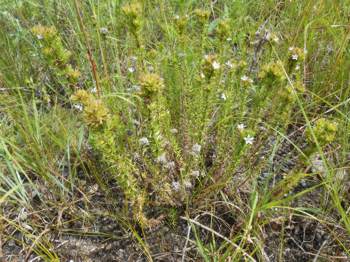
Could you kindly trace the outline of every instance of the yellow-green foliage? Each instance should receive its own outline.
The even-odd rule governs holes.
[[[40,45],[41,50],[44,57],[48,64],[51,68],[53,72],[59,80],[65,84],[75,85],[78,81],[81,74],[78,70],[73,68],[69,61],[71,57],[71,52],[64,48],[61,40],[55,27],[51,26],[35,25],[37,26],[32,27],[31,31],[36,37]]]
[[[141,45],[140,40],[141,39],[140,35],[140,31],[142,27],[143,23],[142,15],[143,11],[143,8],[141,3],[137,1],[133,1],[135,2],[128,3],[124,5],[121,9],[124,16],[124,18],[125,22],[129,29],[131,33],[135,38],[138,47]]]
[[[229,37],[231,32],[230,31],[230,26],[229,21],[228,19],[224,19],[219,21],[215,30],[215,35],[221,40],[225,40]]]
[[[267,84],[271,84],[274,83],[274,84],[282,82],[284,79],[285,81],[285,74],[282,67],[283,67],[283,64],[278,62],[273,62],[263,66],[259,74],[259,78],[265,83]]]
[[[208,54],[210,55],[205,55],[203,60],[202,61],[202,72],[207,80],[210,80],[214,75],[217,70],[219,70],[220,66],[220,64],[217,59],[217,56],[213,54]]]
[[[105,122],[106,122],[109,116],[109,112],[108,110],[102,102],[103,101],[99,100],[94,99],[96,100],[91,100],[84,108],[84,117],[86,121],[87,124],[93,127],[97,127],[101,125]]]
[[[122,11],[125,16],[127,20],[128,26],[131,28],[129,29],[135,32],[140,29],[142,21],[141,19],[142,15],[142,7],[141,3],[137,2],[131,2],[133,3],[129,3],[125,4],[122,8]]]
[[[188,19],[190,18],[186,15],[182,16],[178,15],[176,15],[174,21],[175,19],[175,24],[180,34],[184,32],[185,29],[187,24],[188,24]]]
[[[210,11],[209,11],[205,9],[202,9],[198,8],[193,11],[193,12],[195,16],[202,26],[203,25],[208,21],[208,20],[210,16]]]
[[[143,207],[147,198],[147,194],[155,194],[156,198],[155,204],[160,205],[177,205],[183,201],[191,183],[188,179],[182,182],[180,175],[175,173],[175,164],[173,157],[179,158],[175,160],[178,161],[182,158],[178,154],[180,151],[172,133],[170,132],[171,122],[170,114],[163,91],[165,87],[164,81],[159,74],[153,73],[144,73],[139,76],[140,94],[142,101],[140,111],[145,113],[143,121],[147,128],[146,135],[151,139],[150,152],[153,158],[148,160],[155,162],[153,167],[150,167],[152,171],[151,177],[148,177],[140,167],[134,163],[132,155],[124,149],[127,137],[124,136],[125,125],[120,121],[118,112],[110,112],[102,100],[96,99],[94,95],[84,90],[78,90],[71,98],[74,103],[81,104],[85,122],[89,128],[89,140],[92,148],[98,152],[103,163],[106,165],[107,173],[115,174],[115,178],[123,190],[127,200],[132,207],[134,218],[142,224],[147,225],[148,220],[143,213]],[[147,187],[150,191],[146,192],[144,180],[149,181],[149,186]],[[174,189],[172,183],[179,183],[179,186]],[[169,171],[174,172],[170,177]]]
[[[68,64],[65,69],[65,73],[70,84],[71,83],[78,83],[79,79],[81,76],[81,72],[78,70],[73,68],[72,65]]]
[[[321,118],[317,120],[311,128],[318,142],[321,147],[325,146],[331,143],[335,140],[337,132],[337,126],[338,126],[337,122],[324,118]],[[310,129],[308,129],[307,132],[307,136],[308,140],[312,143],[315,143],[315,140],[312,135]]]
[[[148,99],[160,94],[164,88],[164,81],[159,75],[152,73],[145,73],[140,76],[140,81],[141,91],[140,95],[145,98],[149,98]]]
[[[280,94],[282,107],[283,105],[284,107],[289,105],[293,105],[296,100],[296,97],[294,92],[293,91],[292,87],[289,85],[285,86],[287,87],[281,88]]]
[[[176,141],[170,131],[171,123],[170,111],[167,107],[166,100],[163,91],[165,87],[163,79],[157,74],[153,73],[151,74],[147,73],[141,75],[139,82],[141,89],[141,95],[144,101],[143,105],[144,105],[147,112],[144,117],[146,122],[149,136],[152,140],[151,148],[153,156],[156,160],[157,165],[153,170],[154,173],[151,185],[157,196],[157,204],[176,205],[179,199],[183,199],[184,195],[179,195],[177,191],[171,188],[171,184],[174,179],[179,181],[180,177],[173,177],[168,174],[174,167],[175,163],[172,158],[173,153],[175,157],[179,157],[177,154],[179,151]]]
[[[78,90],[71,98],[73,102],[83,104],[83,114],[86,124],[90,127],[89,131],[89,141],[94,150],[99,153],[101,160],[105,165],[109,174],[114,178],[115,178],[122,189],[128,202],[134,210],[133,215],[136,220],[142,224],[146,225],[147,221],[143,214],[144,197],[143,188],[139,187],[138,180],[140,172],[134,165],[129,155],[125,151],[123,137],[120,133],[123,131],[123,125],[117,114],[111,115],[108,109],[102,100],[97,99],[90,93],[84,90]]]
[[[88,125],[92,127],[97,127],[101,125],[108,120],[109,116],[109,112],[107,108],[103,103],[101,100],[97,99],[91,94],[84,90],[78,90],[71,98],[74,102],[78,102],[84,105],[83,106],[84,117],[87,125]]]
[[[87,105],[93,97],[92,94],[88,93],[86,90],[80,89],[79,89],[71,96],[71,100],[74,102],[82,103],[83,105]]]
[[[289,174],[285,174],[285,178],[278,182],[274,188],[271,193],[271,197],[274,199],[284,198],[286,193],[287,195],[293,188],[297,186],[301,179],[303,179],[308,176],[310,175],[308,174],[299,172],[297,173],[293,172]]]

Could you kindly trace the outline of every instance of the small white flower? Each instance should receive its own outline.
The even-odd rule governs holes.
[[[300,70],[300,65],[296,65],[295,70],[298,70],[296,71]]]
[[[179,133],[177,132],[179,131],[175,128],[171,128],[173,129],[170,129],[170,133],[175,134]]]
[[[98,184],[93,184],[95,185],[88,186],[88,192],[91,194],[93,194],[97,192],[99,187]]]
[[[216,61],[215,60],[212,64],[213,69],[216,70],[220,69],[220,63]]]
[[[274,35],[272,39],[274,41],[272,42],[279,43],[280,39],[279,40],[278,36]]]
[[[91,93],[96,93],[97,91],[96,87],[95,87],[91,89]]]
[[[303,187],[307,187],[307,183],[303,178],[300,182],[301,186]]]
[[[194,144],[192,147],[192,153],[195,155],[199,155],[201,150],[201,145],[197,144]]]
[[[224,64],[228,67],[231,68],[233,68],[234,65],[230,62],[232,61],[228,61]]]
[[[167,163],[167,159],[165,153],[157,157],[156,161],[160,164],[166,164]]]
[[[202,72],[201,71],[200,76],[203,80],[205,77],[204,73]]]
[[[132,87],[132,91],[135,92],[140,92],[141,91],[141,87],[138,85],[133,85]]]
[[[148,65],[150,66],[147,66],[148,71],[150,72],[154,72],[154,67],[152,65]]]
[[[163,138],[162,133],[161,135],[160,131],[157,131],[157,133],[156,131],[154,135],[157,141],[161,141]]]
[[[134,119],[132,122],[137,126],[139,126],[141,124],[138,120]]]
[[[130,56],[130,60],[133,62],[136,62],[138,58],[135,56]]]
[[[223,101],[226,101],[227,99],[227,95],[226,97],[225,93],[221,93],[220,95],[220,99]]]
[[[100,29],[100,33],[103,34],[107,34],[108,32],[108,28],[105,27],[101,27]]]
[[[175,15],[174,18],[175,19],[177,20],[181,18],[180,17],[179,15]]]
[[[293,54],[291,58],[293,59],[291,60],[296,60],[294,61],[298,60],[298,55],[297,54]]]
[[[198,178],[200,175],[200,171],[196,170],[195,170],[191,172],[191,176]]]
[[[19,219],[23,221],[27,219],[28,217],[28,213],[27,213],[25,208],[22,208],[19,214]]]
[[[230,37],[226,39],[227,42],[231,42],[232,41],[232,37],[231,39]]]
[[[267,32],[265,36],[266,40],[270,41],[271,39],[273,34],[271,32]]]
[[[148,146],[149,145],[149,141],[147,137],[143,137],[139,139],[139,144],[142,146]]]
[[[44,37],[40,34],[36,35],[37,37],[37,39],[42,40],[43,38]]]
[[[28,231],[32,231],[33,229],[31,226],[25,223],[22,224],[23,228],[27,229]]]
[[[133,67],[129,67],[128,70],[130,73],[134,73],[136,69]]]
[[[163,138],[160,139],[161,145],[164,149],[165,148],[169,147],[170,143],[170,141],[166,139],[161,139]]]
[[[242,81],[248,81],[249,78],[247,77],[249,76],[243,75],[241,78]]]
[[[289,47],[288,49],[289,51],[293,51],[294,49],[294,47]]]
[[[83,110],[83,106],[80,104],[75,104],[73,107],[78,110],[81,111]]]
[[[244,138],[245,142],[247,145],[251,145],[255,142],[254,141],[255,138],[249,135],[245,137]]]
[[[132,93],[137,93],[141,91],[141,87],[138,85],[132,85],[131,87],[127,87],[127,92]]]
[[[237,129],[240,131],[242,131],[247,127],[242,123],[241,123],[237,125]]]
[[[169,161],[171,162],[167,162],[165,166],[165,168],[170,169],[171,169],[171,170],[175,168],[175,162],[173,161]]]
[[[338,171],[337,169],[335,176],[337,180],[338,178],[338,181],[342,181],[346,178],[347,174],[346,170],[344,169],[339,169]]]
[[[312,161],[311,159],[312,168],[312,172],[317,173],[324,173],[326,169],[326,167],[323,162],[322,160],[317,157],[318,155],[315,156],[314,155]]]
[[[179,191],[180,189],[180,183],[176,181],[174,181],[173,183],[172,181],[172,186],[175,191]]]
[[[185,180],[184,183],[185,188],[189,189],[192,188],[192,184],[191,181],[187,180]]]
[[[249,76],[243,75],[241,78],[241,80],[245,83],[253,83],[253,80],[248,77]]]

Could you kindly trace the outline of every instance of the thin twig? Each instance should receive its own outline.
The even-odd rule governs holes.
[[[217,232],[210,228],[202,224],[195,220],[185,217],[181,216],[180,218],[184,220],[192,223],[203,228],[204,229],[212,233],[220,238],[221,238],[229,243],[242,253],[247,259],[248,257],[250,261],[257,261],[246,252],[240,246],[236,244],[226,237]]]
[[[321,251],[327,242],[327,240],[325,240],[318,251],[313,260],[313,262],[317,262],[320,255]]]
[[[185,260],[185,256],[187,248],[187,243],[188,245],[190,235],[191,227],[192,226],[188,225],[188,229],[185,243],[182,254],[182,260],[180,261],[184,262]]]
[[[79,26],[83,34],[84,40],[86,45],[88,57],[88,59],[90,63],[93,76],[93,77],[95,81],[98,98],[99,97],[101,96],[101,91],[99,82],[99,78],[96,64],[93,58],[91,46],[90,44],[88,35],[85,29],[82,17],[80,11],[80,7],[79,0],[74,0],[77,17],[78,15]]]
[[[268,42],[268,37],[267,39],[268,33],[265,29],[265,27],[269,19],[266,19],[263,24],[259,26],[258,30],[256,31],[255,36],[256,39],[254,43],[254,53],[252,59],[252,61],[249,68],[249,73],[255,73],[257,70],[260,54],[264,45],[264,44]]]
[[[26,255],[24,261],[28,261],[29,258],[32,253],[33,250],[37,243],[40,241],[41,237],[45,235],[46,233],[50,232],[50,229],[46,227],[37,237],[33,242],[29,249],[26,253]]]

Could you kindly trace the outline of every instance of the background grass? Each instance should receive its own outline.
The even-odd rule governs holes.
[[[153,1],[145,0],[135,1],[142,7],[134,18],[124,11],[129,1],[91,0],[85,1],[14,0],[0,2],[0,146],[0,190],[1,218],[0,255],[10,260],[5,247],[11,240],[21,247],[21,258],[37,257],[49,261],[65,260],[50,237],[55,234],[104,237],[113,240],[113,233],[94,229],[70,228],[70,222],[79,220],[87,225],[95,222],[97,216],[105,216],[122,225],[124,232],[140,246],[146,259],[151,260],[156,256],[147,241],[152,235],[150,229],[164,223],[176,232],[179,224],[185,223],[188,234],[182,234],[185,245],[179,255],[183,260],[198,259],[208,261],[302,261],[332,261],[349,259],[349,183],[348,174],[349,152],[349,4],[345,1],[310,0],[306,1]],[[288,223],[295,217],[318,223],[332,239],[315,249],[299,248],[304,257],[288,255]],[[117,122],[116,126],[91,127],[70,97],[80,89],[86,90],[104,105]],[[51,61],[43,51],[43,44],[31,28],[39,24],[56,29],[58,39],[51,43],[72,55],[61,67],[56,56]],[[150,97],[144,96],[142,76],[152,72],[163,79],[163,90]],[[91,197],[102,193],[109,208],[96,211]],[[277,66],[277,75],[262,77],[261,72],[273,62]],[[291,58],[291,47],[300,48],[304,57],[298,56],[299,71]],[[335,135],[326,127],[317,128],[318,119],[323,119],[337,126]],[[280,229],[276,238],[278,246],[270,246],[269,233],[273,225]],[[65,65],[81,72],[77,81],[68,80]],[[197,9],[208,12],[209,17],[201,21]],[[144,147],[138,142],[145,136],[151,145]],[[325,244],[336,250],[332,254],[323,251]],[[254,137],[253,145],[245,143],[247,136]],[[243,75],[253,80],[252,85],[242,80]],[[159,163],[159,156],[166,156],[166,163]],[[238,124],[244,124],[244,131],[237,130]],[[194,145],[200,145],[199,153],[194,152]],[[335,136],[325,143],[324,136]],[[179,182],[181,189],[174,188],[174,182]],[[137,29],[133,28],[135,20],[141,26]],[[221,66],[214,70],[214,61]],[[214,55],[210,61],[204,55]]]

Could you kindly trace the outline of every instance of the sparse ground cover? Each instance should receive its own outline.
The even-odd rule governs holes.
[[[31,0],[0,0],[0,258],[6,261],[350,261],[349,99],[349,73],[350,5],[345,1],[316,0],[278,1],[221,0],[211,1],[189,0]]]

